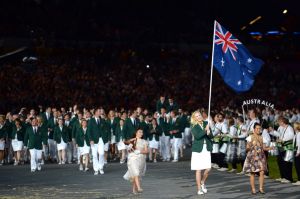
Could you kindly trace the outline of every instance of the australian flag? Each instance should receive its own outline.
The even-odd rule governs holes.
[[[228,31],[217,22],[215,22],[214,43],[214,59],[213,64],[220,74],[224,80],[226,84],[230,86],[234,91],[239,92],[243,92],[247,91],[251,88],[254,83],[255,76],[260,70],[264,62],[261,60],[252,56],[245,46]]]

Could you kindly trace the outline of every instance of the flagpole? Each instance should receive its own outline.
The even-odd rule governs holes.
[[[212,53],[211,64],[211,68],[210,81],[209,96],[208,111],[208,123],[210,123],[210,119],[211,103],[211,96],[212,84],[213,70],[214,54],[215,38],[216,23],[216,19],[214,22],[213,42]]]

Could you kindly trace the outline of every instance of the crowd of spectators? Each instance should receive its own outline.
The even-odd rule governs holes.
[[[184,52],[178,48],[166,49],[158,48],[135,49],[119,48],[85,49],[37,49],[38,62],[24,63],[20,60],[3,63],[0,70],[0,109],[2,113],[15,109],[19,110],[22,106],[35,107],[39,105],[61,106],[68,107],[76,103],[86,107],[102,106],[107,109],[124,107],[128,109],[140,106],[154,110],[155,102],[161,94],[171,97],[185,110],[193,110],[197,107],[206,107],[208,103],[210,72],[210,58],[202,56],[198,51]],[[213,76],[212,99],[212,107],[216,109],[228,106],[232,108],[240,108],[243,100],[250,98],[258,98],[267,100],[275,104],[276,108],[288,108],[300,106],[299,87],[300,75],[293,70],[287,69],[284,64],[275,59],[266,59],[264,66],[257,76],[255,84],[249,92],[242,94],[237,94],[226,85],[215,70]]]

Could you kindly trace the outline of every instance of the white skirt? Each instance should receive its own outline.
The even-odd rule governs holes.
[[[90,150],[90,148],[86,143],[86,141],[84,141],[84,146],[83,147],[79,147],[79,151],[80,155],[82,155],[89,154]]]
[[[116,143],[116,136],[112,134],[111,137],[111,142],[109,143],[114,144]]]
[[[18,141],[17,139],[13,139],[12,141],[12,145],[13,151],[21,151],[23,147],[23,141]]]
[[[60,150],[65,150],[67,147],[67,143],[64,142],[62,138],[61,140],[61,143],[59,144],[57,144],[57,148],[58,152]]]
[[[126,146],[123,141],[119,141],[121,142],[118,142],[117,147],[119,151],[121,150],[125,150],[126,148]]]
[[[191,163],[191,170],[199,170],[210,169],[211,167],[211,152],[207,151],[206,144],[205,145],[204,143],[202,152],[198,153],[199,152],[192,152]]]
[[[5,141],[3,140],[2,142],[0,139],[0,150],[4,150],[5,146]]]
[[[149,140],[149,148],[158,149],[159,147],[159,142],[157,141],[153,138],[150,142]]]

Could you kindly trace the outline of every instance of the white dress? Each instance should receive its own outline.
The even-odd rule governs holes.
[[[90,146],[87,145],[85,139],[84,141],[84,146],[83,147],[79,147],[80,156],[81,155],[89,154],[90,150]]]
[[[149,148],[156,149],[158,149],[159,145],[159,142],[155,140],[155,136],[154,134],[152,138],[149,142]]]
[[[58,144],[57,145],[57,150],[65,150],[67,147],[67,142],[66,144],[63,140],[63,138],[61,138],[61,142]]]
[[[203,144],[203,148],[201,152],[200,153],[196,152],[192,152],[191,163],[191,170],[199,170],[210,169],[211,167],[211,152],[209,151],[207,151],[207,145],[205,144]]]
[[[146,155],[144,154],[135,154],[134,152],[130,152],[128,156],[127,167],[128,165],[128,170],[124,176],[122,177],[126,180],[128,180],[132,181],[133,179],[133,177],[140,176],[138,177],[144,176],[144,175],[146,171]],[[147,141],[142,139],[138,139],[136,145],[136,150],[140,150],[140,151],[144,150],[145,146],[149,145],[148,144]]]
[[[117,143],[117,147],[119,151],[124,150],[126,149],[126,145],[124,144],[123,139],[124,138],[120,137],[120,141]]]

